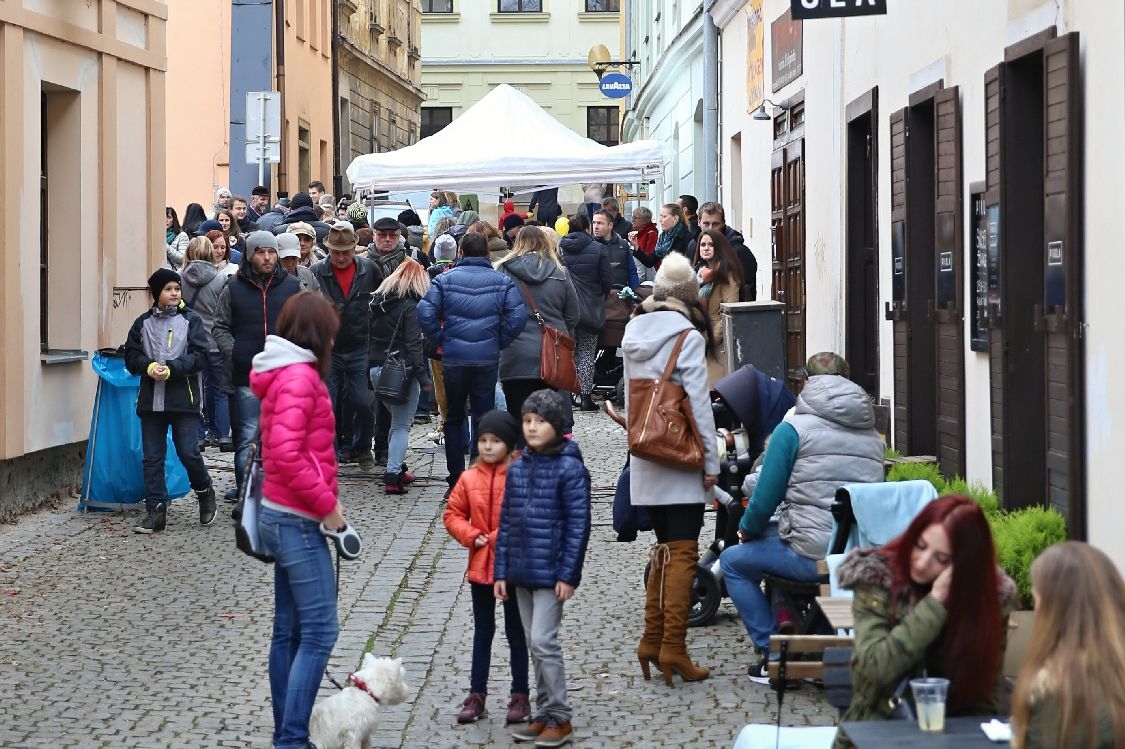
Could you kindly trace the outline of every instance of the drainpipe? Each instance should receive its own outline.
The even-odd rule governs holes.
[[[719,146],[719,121],[718,112],[719,80],[718,61],[719,53],[717,28],[709,12],[703,11],[703,135],[704,163],[702,192],[704,197],[700,202],[720,199],[718,172]]]
[[[280,150],[281,158],[276,170],[277,182],[277,190],[274,196],[279,196],[283,191],[288,195],[287,174],[287,144],[288,136],[285,113],[285,21],[284,2],[278,0],[274,2],[275,18],[274,22],[275,42],[275,86],[280,96],[281,126]]]
[[[340,147],[341,140],[340,135],[341,130],[339,96],[339,0],[332,0],[331,5],[332,18],[331,25],[331,60],[332,122],[333,142],[332,177],[333,195],[338,202],[343,192],[343,184]]]

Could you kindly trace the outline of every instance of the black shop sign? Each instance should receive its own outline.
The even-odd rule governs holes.
[[[804,20],[871,15],[887,15],[887,0],[791,0],[791,10],[792,18],[796,20]]]

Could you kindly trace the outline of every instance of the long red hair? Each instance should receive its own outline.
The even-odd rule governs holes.
[[[932,525],[940,524],[948,535],[951,544],[953,569],[949,595],[945,603],[947,622],[942,644],[943,671],[950,682],[949,704],[951,713],[977,700],[990,696],[994,690],[1002,659],[1001,640],[1003,626],[994,546],[990,527],[980,507],[970,498],[960,495],[947,495],[934,500],[917,515],[903,534],[882,548],[892,570],[892,602],[905,595],[915,598],[928,594],[931,585],[919,586],[911,580],[911,556],[923,532]]]

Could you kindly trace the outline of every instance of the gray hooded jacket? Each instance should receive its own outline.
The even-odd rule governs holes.
[[[208,339],[210,352],[218,352],[219,350],[212,333],[215,311],[218,305],[219,294],[229,278],[228,274],[220,273],[214,264],[203,260],[196,260],[190,262],[181,274],[183,279],[183,300],[202,320]]]
[[[878,482],[884,479],[884,443],[874,428],[874,414],[870,400],[862,388],[844,377],[823,375],[810,377],[799,397],[793,413],[784,419],[798,434],[799,447],[789,479],[786,495],[779,508],[779,536],[797,553],[809,559],[824,559],[833,526],[829,508],[834,500],[836,489],[845,484]]]
[[[541,378],[540,362],[541,330],[524,293],[530,294],[546,324],[572,336],[579,317],[579,302],[568,271],[546,256],[536,253],[530,253],[505,260],[497,269],[512,278],[527,309],[527,319],[522,330],[512,344],[500,352],[499,377],[502,381]]]

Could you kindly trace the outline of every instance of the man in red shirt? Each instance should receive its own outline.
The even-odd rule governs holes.
[[[367,383],[370,318],[369,306],[371,295],[383,280],[376,266],[367,258],[356,256],[356,232],[350,222],[339,220],[332,223],[323,244],[329,250],[329,256],[313,265],[312,270],[318,281],[321,293],[334,303],[340,315],[341,325],[336,337],[332,353],[332,366],[326,383],[340,418],[337,423],[338,452],[341,462],[354,458],[364,472],[373,470],[375,463],[371,448],[374,425],[371,392]],[[338,401],[342,389],[347,393],[342,410]]]

